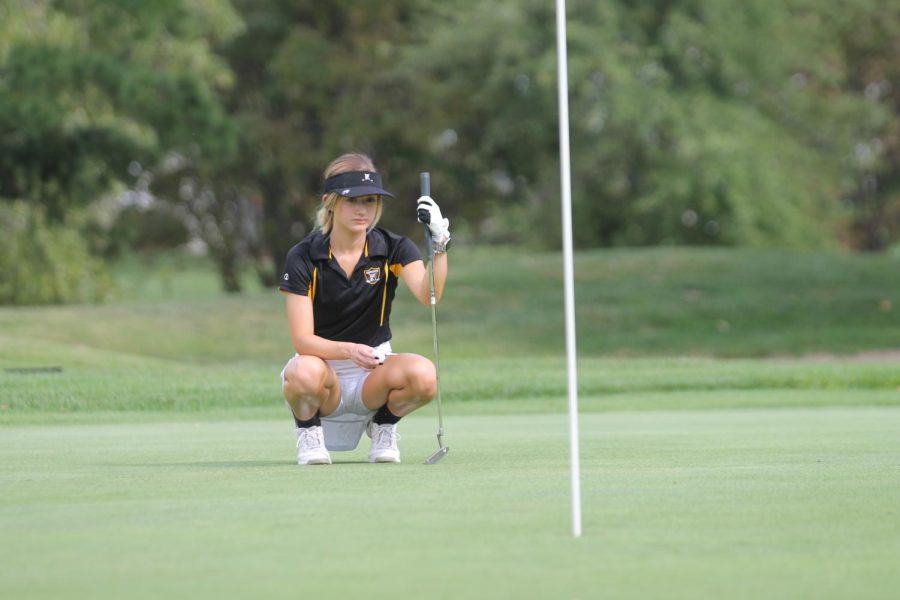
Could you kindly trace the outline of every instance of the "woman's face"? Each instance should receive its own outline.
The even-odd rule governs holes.
[[[354,198],[340,198],[335,205],[333,226],[353,233],[366,232],[373,224],[380,200],[378,196],[372,195]]]

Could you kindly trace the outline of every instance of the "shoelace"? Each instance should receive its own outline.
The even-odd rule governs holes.
[[[323,430],[319,427],[314,428],[309,428],[301,431],[298,437],[297,448],[303,450],[316,449],[324,446]]]
[[[396,445],[396,442],[401,439],[395,428],[391,427],[376,427],[376,435],[375,446],[381,448],[388,447],[393,449]]]

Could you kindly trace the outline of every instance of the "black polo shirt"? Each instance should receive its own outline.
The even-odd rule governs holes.
[[[320,231],[311,233],[288,252],[279,290],[311,297],[313,304],[315,334],[329,340],[362,343],[373,347],[391,339],[389,320],[392,302],[402,268],[412,262],[422,259],[419,249],[411,240],[377,227],[368,233],[364,250],[349,280],[331,253],[329,236]]]

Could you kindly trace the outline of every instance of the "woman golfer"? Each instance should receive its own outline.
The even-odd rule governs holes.
[[[296,354],[282,370],[283,394],[295,417],[299,464],[331,464],[329,450],[353,450],[366,430],[371,438],[369,462],[400,462],[396,425],[401,418],[432,400],[436,393],[436,372],[433,363],[420,355],[391,352],[390,308],[400,279],[423,305],[430,302],[429,276],[417,246],[407,238],[378,227],[384,197],[394,197],[382,188],[382,182],[369,156],[348,153],[334,160],[325,171],[324,192],[315,230],[288,252],[280,289],[285,294],[290,333]],[[416,204],[420,222],[427,222],[434,241],[434,280],[436,300],[440,298],[446,280],[449,222],[432,199],[423,195]]]

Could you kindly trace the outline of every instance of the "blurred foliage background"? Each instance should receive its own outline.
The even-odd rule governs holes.
[[[100,301],[110,293],[109,262],[123,255],[179,248],[209,253],[225,290],[240,291],[248,268],[263,285],[274,285],[285,253],[310,229],[324,166],[337,154],[355,150],[372,154],[400,205],[385,212],[385,225],[408,234],[418,229],[411,212],[420,170],[432,171],[435,195],[453,222],[456,239],[470,244],[515,244],[542,250],[559,246],[559,182],[554,7],[550,0],[380,0],[376,2],[290,0],[0,0],[0,305]],[[900,4],[889,0],[647,0],[569,0],[568,21],[575,234],[578,247],[677,245],[761,246],[887,251],[900,243]]]

